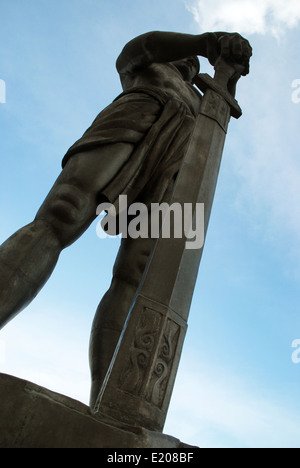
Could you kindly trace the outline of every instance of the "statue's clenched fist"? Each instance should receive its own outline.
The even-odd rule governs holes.
[[[214,65],[216,61],[220,56],[229,61],[238,64],[243,65],[244,69],[242,75],[246,76],[249,72],[250,57],[252,56],[252,48],[248,40],[244,38],[238,33],[214,32],[216,33],[207,33],[206,42],[207,40],[206,48],[207,52],[206,56],[211,64]]]

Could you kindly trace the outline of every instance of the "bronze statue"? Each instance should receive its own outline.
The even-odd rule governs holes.
[[[232,34],[221,32],[195,35],[166,32],[149,32],[134,39],[125,46],[117,61],[117,67],[124,92],[110,105],[100,113],[87,131],[68,151],[63,160],[63,169],[32,223],[24,227],[6,241],[0,248],[0,324],[1,328],[32,301],[46,282],[54,269],[62,250],[77,240],[96,218],[96,209],[100,202],[107,200],[117,207],[119,194],[127,194],[129,203],[137,201],[145,203],[168,200],[192,131],[194,122],[200,108],[202,96],[192,83],[199,70],[198,56],[206,57],[213,66],[219,56],[243,67],[243,76],[249,73],[249,61],[252,51],[248,41],[236,33]],[[115,264],[111,286],[98,307],[92,329],[90,348],[90,361],[92,382],[91,395],[91,406],[95,404],[101,384],[105,376],[130,307],[141,279],[154,239],[128,239],[123,239]]]

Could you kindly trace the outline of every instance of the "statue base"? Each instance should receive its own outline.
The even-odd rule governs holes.
[[[152,448],[183,449],[194,448],[189,445],[181,443],[178,439],[164,434],[150,431],[143,428],[126,425],[113,420],[109,420],[104,416],[92,414],[89,408],[82,403],[29,382],[15,377],[0,373],[0,448],[124,448]]]

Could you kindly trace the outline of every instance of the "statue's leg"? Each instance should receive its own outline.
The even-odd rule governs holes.
[[[96,216],[96,209],[99,202],[99,194],[111,179],[120,169],[132,151],[132,144],[119,144],[103,146],[98,150],[76,154],[69,160],[37,214],[34,221],[20,230],[0,246],[0,329],[19,312],[27,306],[38,293],[50,276],[63,249],[74,242],[89,226]],[[119,156],[114,159],[114,165],[111,161],[112,151]]]
[[[101,387],[111,361],[128,313],[133,301],[153,245],[154,240],[150,239],[128,239],[122,239],[121,246],[114,267],[113,278],[110,288],[105,295],[100,303],[95,316],[91,333],[90,348],[91,388],[90,403],[90,407],[94,406]]]
[[[129,312],[141,281],[143,274],[156,240],[151,238],[145,239],[141,238],[133,239],[129,238],[123,238],[114,267],[112,283],[109,289],[101,301],[96,313],[93,323],[90,342],[90,357],[91,381],[90,407],[93,408],[106,375],[119,339]],[[174,179],[170,180],[169,186],[163,198],[160,202],[169,202],[176,177],[175,174]],[[151,215],[148,219],[149,230],[151,233]]]

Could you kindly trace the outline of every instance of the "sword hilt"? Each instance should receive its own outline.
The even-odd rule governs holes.
[[[214,66],[215,71],[214,80],[225,89],[227,89],[232,96],[235,97],[235,89],[237,81],[240,79],[241,75],[244,70],[244,66],[227,61],[223,57],[219,57]]]
[[[199,74],[194,78],[193,82],[204,94],[209,89],[213,90],[223,97],[229,106],[230,106],[231,114],[234,118],[238,118],[242,115],[242,111],[238,103],[234,98],[235,92],[236,84],[242,74],[244,67],[241,65],[226,61],[223,57],[219,57],[214,67],[215,69],[215,73],[214,78],[207,74]]]

